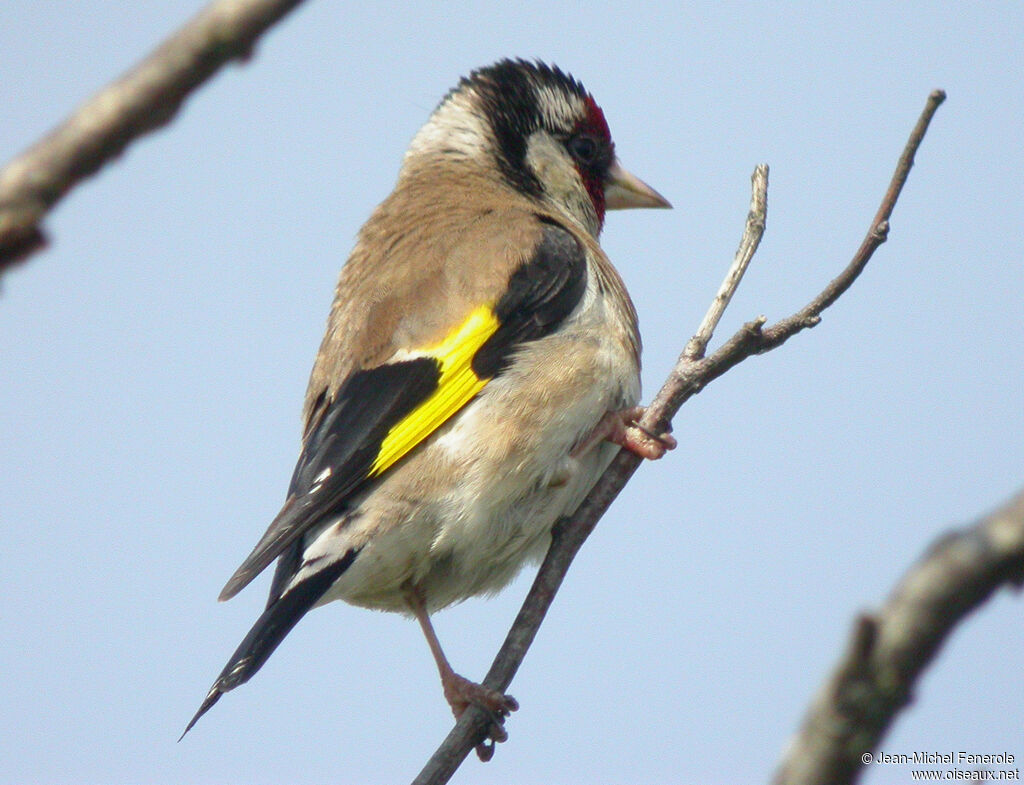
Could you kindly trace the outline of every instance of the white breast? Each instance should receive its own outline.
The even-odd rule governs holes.
[[[620,315],[622,310],[610,303],[593,274],[579,308],[555,334],[521,348],[510,368],[490,383],[435,442],[462,470],[446,497],[446,511],[431,547],[431,560],[445,566],[435,588],[429,572],[425,577],[426,595],[437,608],[475,594],[497,591],[512,579],[525,562],[543,556],[552,524],[560,517],[574,511],[619,448],[606,443],[575,459],[570,454],[593,430],[607,412],[636,404],[639,398],[639,370]]]

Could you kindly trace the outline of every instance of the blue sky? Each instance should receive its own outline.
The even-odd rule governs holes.
[[[338,273],[360,224],[390,189],[407,142],[459,75],[504,56],[540,57],[573,72],[603,105],[623,162],[673,201],[676,210],[610,214],[602,243],[628,283],[642,319],[647,397],[658,387],[710,302],[740,236],[754,164],[771,165],[768,232],[718,338],[760,313],[775,320],[799,308],[847,262],[866,230],[909,131],[933,87],[948,91],[894,215],[890,240],[819,327],[729,373],[688,404],[674,422],[681,447],[664,462],[642,468],[585,546],[511,690],[522,706],[492,764],[467,761],[455,783],[765,782],[810,699],[845,645],[854,614],[878,606],[904,570],[939,533],[990,509],[1024,484],[1024,277],[1019,238],[1024,189],[1024,81],[1019,59],[1024,10],[1013,3],[690,3],[682,7],[527,0],[513,4],[383,5],[310,2],[264,38],[250,64],[230,68],[188,101],[181,116],[71,195],[47,221],[52,247],[3,279],[0,303],[0,585],[0,783],[377,783],[410,781],[451,726],[432,661],[415,623],[334,603],[309,615],[251,683],[224,698],[180,745],[177,736],[263,604],[267,577],[225,605],[215,595],[278,509],[298,450],[300,403]],[[8,1],[0,11],[0,158],[10,159],[201,7],[197,2]],[[1021,599],[1003,594],[960,629],[926,677],[882,749],[1024,754]],[[472,678],[484,674],[527,589],[531,570],[496,599],[470,601],[435,618],[453,665]],[[906,783],[907,769],[874,767],[866,783]]]

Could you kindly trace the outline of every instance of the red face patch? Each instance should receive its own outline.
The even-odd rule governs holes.
[[[586,114],[573,131],[575,135],[584,135],[592,139],[598,146],[598,152],[592,163],[586,164],[577,161],[577,169],[592,201],[598,218],[599,226],[603,224],[605,213],[605,181],[608,169],[614,160],[614,145],[611,139],[609,128],[602,109],[597,104],[589,93],[585,100]]]
[[[609,128],[602,109],[596,103],[592,95],[588,94],[586,100],[587,116],[581,125],[584,126],[580,129],[591,133],[598,137],[604,139],[610,146],[612,143]]]

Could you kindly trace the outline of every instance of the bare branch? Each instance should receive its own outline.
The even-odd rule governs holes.
[[[934,113],[947,96],[942,90],[936,90],[930,95],[901,155],[889,186],[862,244],[844,270],[800,311],[768,327],[763,316],[745,324],[724,344],[709,357],[695,362],[688,362],[685,350],[665,385],[649,408],[642,424],[655,432],[663,431],[680,406],[709,383],[751,355],[764,353],[779,346],[795,334],[820,322],[820,314],[837,300],[855,281],[879,246],[886,240],[889,229],[889,219],[910,172],[915,156]],[[662,411],[662,405],[669,419],[657,420],[652,419]]]
[[[664,432],[681,405],[709,383],[749,356],[773,349],[804,328],[817,325],[821,313],[852,284],[887,234],[888,220],[908,176],[915,155],[935,111],[946,97],[942,91],[932,93],[905,147],[887,191],[864,242],[846,269],[801,311],[764,330],[765,317],[746,324],[709,358],[701,355],[748,262],[740,260],[748,243],[756,249],[765,220],[766,200],[760,200],[761,215],[749,217],[739,251],[705,319],[640,422],[651,432]],[[577,551],[642,461],[635,455],[622,449],[576,512],[553,528],[552,543],[520,611],[483,683],[487,686],[505,692],[522,661]],[[470,706],[416,778],[413,785],[437,785],[447,782],[474,746],[485,760],[490,754],[482,744],[489,718],[480,707]],[[751,214],[758,212],[758,177],[755,171]]]
[[[764,331],[763,351],[773,348],[804,328],[816,325],[820,314],[845,292],[859,275],[878,246],[886,241],[890,227],[889,219],[913,165],[916,152],[938,107],[944,102],[946,95],[943,90],[935,90],[930,94],[925,107],[907,142],[887,191],[862,244],[846,269],[825,288],[815,299],[799,312]]]
[[[70,189],[121,153],[133,140],[171,121],[187,96],[231,60],[248,58],[258,37],[303,0],[218,0],[200,13],[125,76],[100,91],[77,110],[66,121],[0,171],[0,272],[44,246],[45,239],[39,225],[44,216]]]
[[[774,779],[775,785],[808,785],[854,783],[867,768],[862,756],[874,750],[896,714],[911,700],[914,684],[952,630],[966,616],[1003,586],[1020,587],[1024,580],[1024,491],[1001,509],[972,526],[950,533],[939,539],[907,573],[879,613],[861,616],[855,623],[849,649],[815,699],[799,731],[789,746]]]
[[[683,356],[691,361],[702,358],[718,324],[758,247],[766,226],[767,208],[768,166],[763,164],[757,166],[752,176],[752,187],[751,202],[745,229],[731,267],[722,283],[718,292],[697,331],[684,350]]]

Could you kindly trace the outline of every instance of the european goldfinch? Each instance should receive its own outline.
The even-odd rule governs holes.
[[[212,686],[186,731],[226,692],[251,678],[306,611],[333,600],[412,615],[419,621],[440,671],[444,694],[457,717],[473,702],[493,712],[492,739],[502,739],[501,720],[517,705],[512,698],[465,679],[451,669],[432,628],[428,614],[472,596],[497,592],[526,564],[544,555],[555,520],[575,510],[621,445],[651,459],[660,457],[675,440],[637,429],[640,341],[633,303],[597,240],[607,209],[670,206],[664,198],[619,165],[603,112],[580,83],[554,66],[520,60],[505,60],[473,72],[447,94],[409,145],[395,188],[365,224],[341,276],[305,400],[303,445],[283,508],[223,590],[219,599],[230,599],[277,559],[267,607]]]

